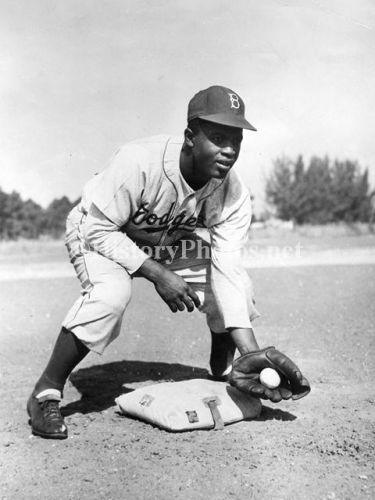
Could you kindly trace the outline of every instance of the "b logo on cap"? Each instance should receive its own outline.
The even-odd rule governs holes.
[[[232,93],[228,93],[228,94],[230,98],[231,104],[231,108],[238,109],[240,108],[240,103],[239,98],[236,94]]]

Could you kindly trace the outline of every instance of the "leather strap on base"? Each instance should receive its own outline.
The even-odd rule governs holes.
[[[214,430],[223,430],[224,428],[224,422],[218,408],[218,405],[221,404],[220,399],[217,397],[209,397],[203,399],[204,404],[210,409],[211,413],[214,423]]]

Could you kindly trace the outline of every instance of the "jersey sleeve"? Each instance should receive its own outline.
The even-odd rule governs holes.
[[[89,248],[106,257],[120,264],[132,275],[143,263],[149,256],[139,248],[134,241],[129,238],[126,234],[119,231],[117,226],[110,220],[93,204],[91,204],[89,211],[81,225],[81,232]]]
[[[139,204],[145,184],[146,171],[148,167],[147,154],[139,145],[127,144],[116,153],[109,165],[105,170],[96,176],[92,183],[88,185],[84,195],[85,203],[87,207],[87,214],[82,226],[83,237],[90,247],[106,257],[119,263],[132,275],[143,263],[147,256],[126,234],[119,229],[127,223]]]
[[[119,227],[127,223],[132,213],[136,208],[137,204],[141,198],[145,183],[148,162],[146,157],[147,153],[139,146],[132,144],[128,144],[119,150],[113,158],[108,167],[98,175],[95,181],[94,187],[91,188],[90,197],[91,201],[105,216]]]
[[[237,185],[229,187],[217,203],[216,212],[220,214],[213,222],[213,224],[208,226],[210,232],[212,249],[222,252],[234,252],[241,251],[246,243],[250,227],[252,213],[250,197],[248,190],[240,181]]]
[[[211,272],[212,288],[223,315],[225,328],[251,328],[251,320],[259,316],[253,304],[252,289],[250,281],[245,270],[242,265],[242,253],[247,240],[251,221],[251,205],[249,192],[237,177],[234,183],[227,190],[220,201],[221,207],[219,220],[214,224],[208,227],[211,241]]]

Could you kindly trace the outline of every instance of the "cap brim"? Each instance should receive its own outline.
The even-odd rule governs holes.
[[[226,113],[217,113],[219,114],[205,115],[201,115],[197,117],[200,119],[232,127],[246,129],[254,131],[257,131],[257,129],[249,123],[246,119],[241,116],[234,115],[230,116]]]

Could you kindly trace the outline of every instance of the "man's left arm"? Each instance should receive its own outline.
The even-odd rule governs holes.
[[[217,197],[211,201],[212,205],[208,204],[208,209],[211,214],[218,214],[211,217],[213,224],[208,224],[211,242],[211,284],[215,297],[223,316],[224,324],[226,329],[252,329],[251,321],[259,316],[253,302],[253,293],[250,279],[242,265],[243,251],[248,238],[251,220],[251,205],[249,193],[237,176],[231,175],[231,183],[227,182],[226,190],[221,193],[221,198]],[[254,343],[249,343],[249,348],[254,347]],[[240,338],[246,338],[245,334]]]
[[[231,384],[247,394],[278,402],[284,399],[298,399],[306,395],[311,391],[309,384],[293,361],[273,347],[260,349],[252,329],[251,320],[259,315],[253,304],[252,289],[248,276],[242,265],[242,253],[248,237],[251,219],[251,210],[250,197],[246,188],[239,182],[229,194],[222,208],[223,220],[209,227],[211,239],[211,286],[222,313],[226,330],[230,333],[240,353],[240,357],[235,360],[230,378]],[[259,374],[266,366],[277,370],[281,377],[281,386],[275,390],[268,389],[259,382]]]

